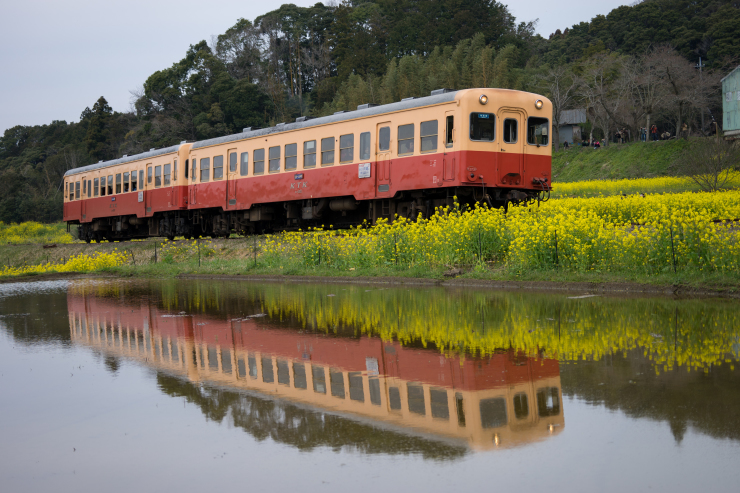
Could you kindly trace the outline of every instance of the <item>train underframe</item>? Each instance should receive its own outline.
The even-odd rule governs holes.
[[[224,211],[220,206],[216,208],[155,213],[152,217],[120,216],[101,218],[79,225],[79,238],[87,242],[120,241],[153,237],[166,237],[170,239],[181,236],[186,238],[205,237],[227,237],[232,233],[248,235],[321,227],[338,229],[367,224],[374,224],[380,219],[393,220],[396,216],[415,220],[420,214],[424,219],[432,216],[439,207],[453,207],[456,201],[461,207],[471,207],[478,203],[484,203],[491,207],[501,207],[537,200],[541,195],[541,191],[472,187],[452,187],[450,188],[398,192],[394,197],[358,201],[351,196],[256,204],[247,210]]]

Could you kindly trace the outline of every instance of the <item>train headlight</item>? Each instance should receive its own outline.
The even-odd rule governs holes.
[[[488,97],[485,95],[481,95],[479,98],[479,100],[480,104],[484,105],[487,104],[488,100]]]
[[[535,102],[535,106],[537,110],[542,109],[543,105],[543,101],[541,100],[536,100]]]

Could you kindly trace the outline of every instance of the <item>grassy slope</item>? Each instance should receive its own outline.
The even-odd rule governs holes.
[[[691,145],[691,141],[679,140],[664,141],[643,143],[611,144],[605,148],[600,149],[576,147],[554,153],[552,162],[553,182],[571,182],[583,180],[604,179],[641,178],[664,176],[669,176],[669,167],[672,163],[685,149]]]

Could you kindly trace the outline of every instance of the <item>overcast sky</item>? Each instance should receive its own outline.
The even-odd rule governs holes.
[[[78,121],[80,113],[87,106],[91,107],[102,94],[116,111],[127,111],[130,106],[130,91],[139,88],[149,75],[180,60],[190,45],[224,32],[241,17],[251,20],[287,2],[243,0],[124,0],[3,0],[0,24],[0,132],[15,125],[47,124],[54,120]],[[539,19],[538,32],[543,36],[609,11],[628,2],[617,0],[572,0],[566,4],[549,0],[521,0],[511,3],[504,1],[518,22]],[[317,0],[292,0],[298,6],[314,5]]]

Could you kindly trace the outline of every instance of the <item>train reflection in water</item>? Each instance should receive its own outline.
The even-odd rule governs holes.
[[[564,425],[558,360],[528,357],[513,350],[503,351],[484,358],[441,355],[437,350],[412,347],[374,337],[335,337],[277,326],[266,316],[260,314],[245,318],[225,320],[213,316],[170,311],[142,302],[121,305],[109,299],[69,293],[68,304],[72,340],[113,356],[134,359],[149,366],[190,380],[235,390],[255,391],[267,397],[284,399],[354,419],[369,420],[375,425],[386,426],[447,441],[461,442],[474,449],[486,449],[515,446],[533,442],[561,432]]]

